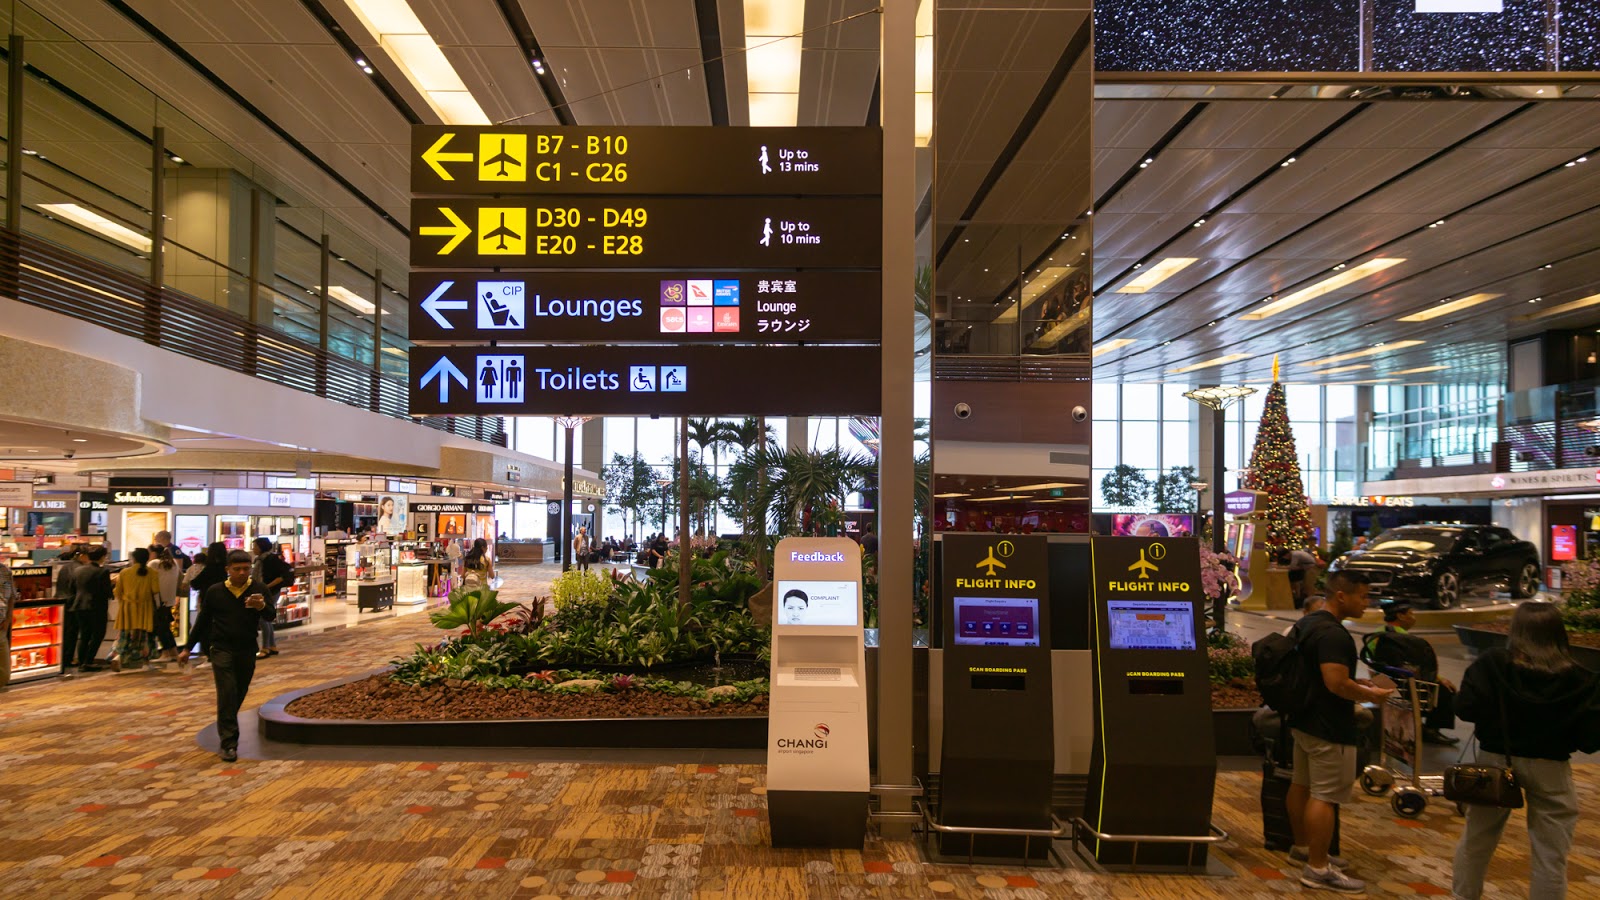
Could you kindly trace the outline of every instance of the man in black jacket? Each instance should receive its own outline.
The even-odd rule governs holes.
[[[259,623],[275,619],[276,609],[265,587],[251,577],[252,559],[245,551],[232,551],[227,558],[228,581],[210,586],[201,597],[199,614],[191,633],[191,642],[198,642],[211,661],[217,700],[217,726],[223,762],[236,761],[240,732],[237,715],[247,693],[255,670]],[[186,647],[180,655],[180,660],[187,660],[191,649]]]
[[[68,615],[76,621],[77,648],[74,656],[81,672],[99,671],[102,667],[97,659],[108,625],[109,607],[114,591],[110,573],[104,566],[109,551],[103,546],[93,548],[87,553],[85,563],[73,573],[73,593],[68,606]]]

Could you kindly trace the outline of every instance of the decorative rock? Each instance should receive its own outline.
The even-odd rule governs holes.
[[[736,687],[729,685],[721,685],[707,689],[707,695],[713,697],[723,697],[736,695],[739,691]]]
[[[558,683],[555,687],[566,688],[595,689],[603,686],[604,682],[596,679],[574,679],[567,681]]]

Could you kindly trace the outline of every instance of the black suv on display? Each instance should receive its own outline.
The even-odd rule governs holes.
[[[1428,600],[1434,608],[1449,609],[1459,602],[1464,592],[1472,588],[1505,587],[1518,599],[1532,597],[1540,584],[1540,552],[1532,543],[1517,538],[1504,528],[1485,526],[1434,525],[1412,525],[1385,530],[1361,549],[1342,555],[1330,564],[1329,573],[1346,569],[1367,574],[1373,598],[1411,598]]]

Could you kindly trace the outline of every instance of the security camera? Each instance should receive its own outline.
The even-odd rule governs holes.
[[[1089,416],[1088,410],[1083,406],[1074,406],[1071,412],[1072,417],[1075,422],[1083,422],[1087,420]]]
[[[75,449],[63,449],[63,457],[67,459],[72,459],[75,457],[76,453]]]
[[[967,419],[971,417],[972,413],[972,409],[969,404],[962,402],[956,404],[954,408],[954,413],[958,419]]]

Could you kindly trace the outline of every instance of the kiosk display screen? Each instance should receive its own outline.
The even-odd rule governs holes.
[[[858,623],[857,583],[853,582],[813,581],[779,581],[777,593],[779,605],[778,621],[779,625],[855,627]]]
[[[1121,600],[1109,600],[1107,605],[1111,649],[1126,650],[1195,650],[1196,644],[1192,604],[1183,602]]]
[[[998,646],[1039,646],[1038,625],[1038,598],[986,598],[956,597],[954,601],[956,621],[954,642],[959,645]]]

